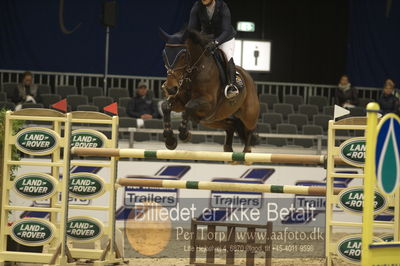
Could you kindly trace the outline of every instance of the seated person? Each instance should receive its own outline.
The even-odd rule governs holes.
[[[15,110],[19,110],[22,108],[22,104],[25,103],[35,103],[39,102],[38,86],[34,84],[33,83],[33,77],[31,72],[28,71],[23,73],[23,76],[20,84],[18,84],[17,88],[12,96],[12,100],[16,105],[16,106]]]
[[[391,80],[387,80],[384,86],[382,95],[378,101],[381,110],[383,115],[390,113],[394,113],[399,114],[400,103],[398,98],[394,95],[394,84]]]
[[[146,84],[142,82],[140,82],[138,87],[136,90],[136,94],[128,104],[127,109],[127,114],[131,117],[135,118],[148,119],[159,118],[158,110],[157,109],[154,105],[153,101],[147,97],[148,89]]]
[[[393,87],[394,93],[393,93],[400,101],[400,91],[399,89],[395,87],[395,83],[390,79],[387,79],[385,82],[385,86],[388,85],[392,87]]]
[[[336,90],[335,93],[336,104],[342,107],[347,108],[352,108],[358,105],[358,92],[355,88],[351,86],[351,84],[347,75],[343,75],[340,79],[340,81]]]

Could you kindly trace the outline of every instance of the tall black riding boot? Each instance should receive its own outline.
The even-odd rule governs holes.
[[[227,67],[227,84],[224,91],[226,98],[230,99],[238,95],[239,93],[239,91],[235,82],[236,82],[236,67],[232,57],[228,62]]]

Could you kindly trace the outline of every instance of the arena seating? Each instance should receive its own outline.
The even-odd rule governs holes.
[[[55,88],[55,94],[57,94],[61,96],[61,98],[65,98],[69,95],[76,95],[78,94],[78,90],[77,87],[73,86],[59,86]]]
[[[44,107],[44,108],[48,108],[53,104],[61,100],[61,96],[60,95],[50,94],[44,94],[42,95],[41,96],[41,100]]]
[[[18,85],[17,83],[5,83],[3,84],[2,85],[2,91],[6,93],[8,99],[10,99],[12,97],[13,93],[16,89]]]
[[[97,106],[89,105],[78,105],[77,107],[77,111],[89,111],[98,112],[99,110]]]
[[[71,107],[72,111],[76,111],[78,106],[81,105],[87,105],[88,103],[88,97],[83,95],[68,95],[67,97],[67,101],[68,103]]]
[[[326,134],[327,126],[327,121],[331,119],[333,115],[334,108],[328,101],[326,97],[318,96],[314,96],[304,97],[300,95],[284,95],[281,100],[278,95],[264,94],[260,94],[260,111],[259,124],[257,130],[258,133],[298,134],[309,135],[321,135]],[[128,117],[126,109],[131,99],[129,90],[125,88],[110,88],[106,97],[104,94],[104,89],[100,87],[86,87],[78,88],[74,86],[59,86],[52,89],[48,84],[39,85],[40,104],[24,104],[22,108],[48,108],[63,98],[67,98],[69,106],[69,110],[76,111],[101,111],[103,107],[115,102],[119,103],[118,111],[120,118],[120,124],[121,128],[137,127],[136,119]],[[260,138],[260,144],[264,145],[283,146],[300,146],[305,148],[314,147],[316,144],[316,140],[308,139]],[[16,88],[17,83],[6,83],[1,86],[0,95],[0,107],[10,109],[16,108],[14,104],[10,102],[10,96]],[[211,142],[224,144],[224,136],[215,136],[193,135],[191,142],[194,143]],[[138,132],[134,134],[134,141],[164,140],[162,134]],[[359,98],[360,106],[351,110],[351,116],[361,116],[365,115],[364,105],[374,100],[367,98]],[[143,129],[162,129],[163,125],[162,120],[158,119],[153,119],[144,121]],[[197,126],[189,125],[192,130],[209,131],[218,131],[215,129],[210,129],[201,125]],[[179,128],[180,121],[172,121],[172,126],[175,131]],[[344,136],[356,135],[360,132],[338,132]],[[237,136],[234,141],[238,141]]]
[[[304,98],[302,96],[296,95],[286,95],[285,97],[284,95],[283,103],[291,104],[294,108],[295,111],[297,111],[299,106],[304,103]]]
[[[25,103],[23,104],[22,105],[22,109],[31,108],[43,108],[43,104],[39,103]]]
[[[104,89],[99,87],[83,87],[82,90],[82,95],[83,95],[87,96],[90,103],[94,102],[93,101],[93,97],[98,96],[104,96]]]
[[[0,91],[0,101],[5,101],[3,102],[7,101],[7,93],[2,91]]]
[[[113,98],[115,100],[113,101],[118,101],[119,98],[124,97],[130,97],[128,89],[124,88],[110,88],[109,91],[108,96]]]

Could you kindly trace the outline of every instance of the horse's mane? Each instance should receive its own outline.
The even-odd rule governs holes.
[[[203,34],[195,30],[191,29],[186,29],[185,33],[184,34],[184,38],[186,41],[190,41],[192,43],[196,45],[200,45],[203,49],[212,39],[212,36]]]

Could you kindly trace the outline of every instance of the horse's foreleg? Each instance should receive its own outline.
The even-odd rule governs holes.
[[[174,135],[171,125],[171,117],[172,103],[168,100],[167,100],[162,103],[162,104],[163,117],[164,127],[163,135],[165,139],[165,144],[167,149],[174,150],[177,146],[177,140],[175,136]]]
[[[179,139],[183,141],[184,142],[189,142],[191,139],[191,133],[189,132],[188,125],[188,114],[185,112],[183,112],[182,117],[182,121],[179,128]]]

